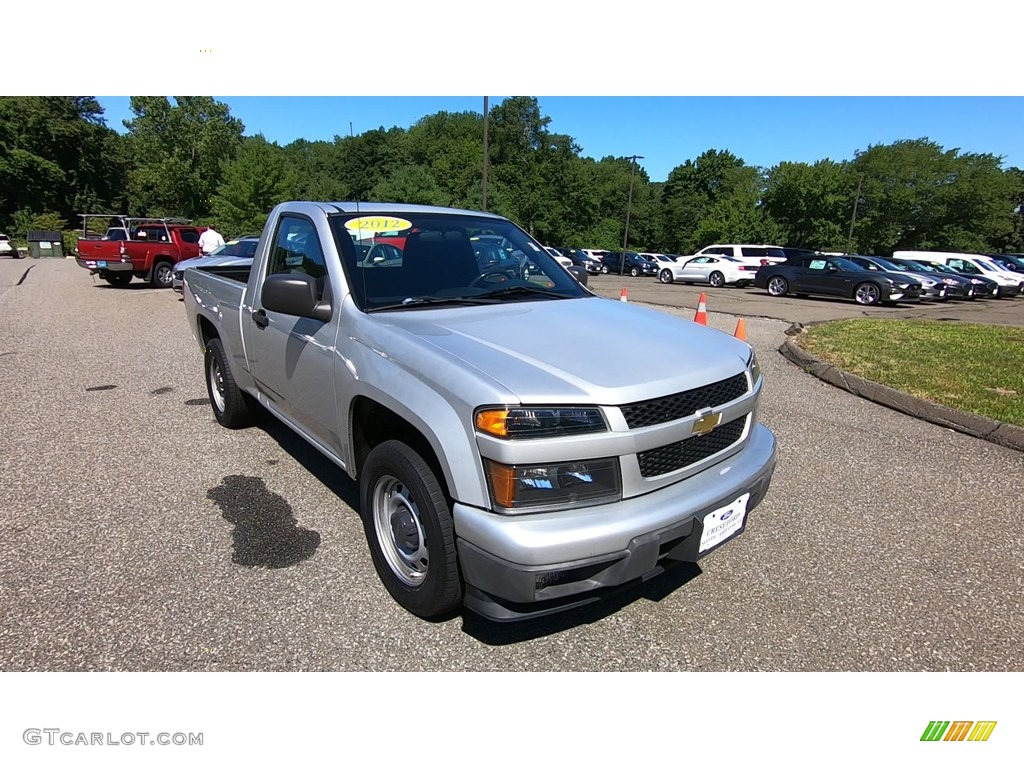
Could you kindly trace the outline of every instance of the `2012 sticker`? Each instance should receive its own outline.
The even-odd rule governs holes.
[[[412,222],[398,217],[374,215],[367,215],[348,220],[345,224],[346,229],[362,234],[369,233],[399,232],[412,228]]]

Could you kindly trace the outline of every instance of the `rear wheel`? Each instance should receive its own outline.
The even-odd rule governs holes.
[[[670,269],[663,269],[659,275],[659,279],[661,283],[668,284],[672,283],[674,278]]]
[[[167,288],[172,285],[173,275],[173,265],[169,262],[161,261],[154,265],[151,277],[151,283],[154,288]]]
[[[393,440],[382,443],[371,451],[360,471],[360,502],[365,532],[374,564],[382,583],[395,600],[411,613],[424,618],[440,617],[457,609],[462,602],[462,584],[458,567],[453,523],[446,495],[435,475],[423,458],[405,443]]]
[[[780,297],[785,296],[789,289],[788,283],[785,278],[779,276],[775,276],[770,278],[767,284],[767,292],[774,297]]]
[[[715,271],[709,275],[709,282],[711,286],[716,287],[721,287],[725,284],[725,280],[724,276],[721,272]]]
[[[217,421],[223,426],[230,429],[237,429],[253,424],[255,403],[250,396],[241,390],[233,378],[221,340],[214,337],[207,342],[205,353],[206,382],[211,405]]]
[[[130,284],[133,275],[129,272],[110,273],[109,272],[102,275],[103,279],[112,286],[117,287],[124,287]]]

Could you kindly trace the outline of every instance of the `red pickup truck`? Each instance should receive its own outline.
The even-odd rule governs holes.
[[[174,264],[200,255],[199,238],[205,227],[199,227],[173,219],[126,219],[124,228],[115,228],[120,238],[106,237],[100,239],[78,238],[76,258],[78,265],[101,277],[113,286],[120,287],[128,286],[134,276],[149,282],[155,287],[171,287]],[[123,240],[123,232],[127,232],[128,238]]]

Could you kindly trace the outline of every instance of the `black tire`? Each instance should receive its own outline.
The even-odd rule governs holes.
[[[667,269],[663,269],[659,275],[659,279],[661,283],[666,284],[671,284],[674,280],[671,270]]]
[[[151,285],[155,288],[167,288],[171,287],[173,280],[173,263],[166,261],[158,261],[153,267],[151,277]]]
[[[879,304],[881,300],[881,289],[875,284],[870,282],[866,282],[856,286],[853,293],[853,296],[856,302],[864,306],[873,306]]]
[[[114,287],[126,287],[131,283],[132,277],[132,272],[121,272],[111,273],[109,272],[102,275],[103,279],[109,284]]]
[[[438,618],[450,614],[461,605],[463,592],[456,551],[454,527],[445,491],[424,459],[405,443],[393,440],[382,443],[371,451],[360,471],[360,502],[364,529],[375,568],[386,589],[403,608],[422,618]]]
[[[637,277],[639,274],[639,269],[636,267],[632,267],[630,271],[630,275],[633,277]]]
[[[713,271],[709,276],[709,284],[713,287],[717,288],[721,287],[725,284],[725,280],[724,276],[721,272],[717,271]]]
[[[766,290],[772,297],[781,297],[787,295],[789,288],[788,281],[782,277],[777,275],[769,278],[766,284]]]
[[[205,352],[205,376],[210,403],[216,419],[223,426],[230,429],[244,428],[254,423],[255,401],[238,387],[231,372],[222,343],[219,338],[212,338],[207,342]]]
[[[607,265],[602,265],[601,269],[601,273],[603,274],[607,274],[609,273],[609,269]]]

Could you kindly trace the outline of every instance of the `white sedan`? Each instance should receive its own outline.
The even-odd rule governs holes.
[[[695,256],[685,261],[670,273],[670,279],[665,279],[664,273],[670,270],[664,270],[658,275],[662,282],[706,283],[714,287],[729,285],[741,286],[752,285],[759,266],[743,262],[742,260],[728,256]]]

